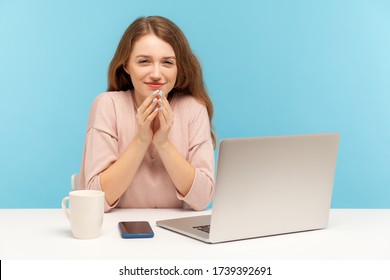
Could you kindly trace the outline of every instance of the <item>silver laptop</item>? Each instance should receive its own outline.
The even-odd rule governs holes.
[[[157,221],[158,226],[210,243],[215,243],[327,228],[338,149],[339,135],[335,133],[319,134],[227,139],[221,141],[219,147],[215,190],[212,211],[212,215],[203,215],[199,216]]]

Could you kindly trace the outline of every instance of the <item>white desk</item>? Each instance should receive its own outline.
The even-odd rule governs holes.
[[[102,232],[99,238],[91,240],[79,240],[72,238],[70,227],[62,209],[0,209],[0,259],[132,259],[144,260],[151,259],[193,259],[223,260],[236,259],[265,259],[269,260],[312,259],[351,259],[355,260],[364,259],[390,259],[390,209],[382,210],[372,210],[332,209],[328,229],[312,231],[210,245],[172,232],[155,226],[155,220],[204,214],[211,211],[198,212],[170,209],[129,209],[115,210],[105,215]],[[123,220],[146,220],[150,222],[155,233],[155,237],[151,239],[141,239],[125,240],[120,237],[117,223]]]

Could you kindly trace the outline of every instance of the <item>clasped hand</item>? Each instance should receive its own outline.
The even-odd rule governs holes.
[[[136,116],[138,124],[138,136],[141,141],[149,144],[152,142],[157,146],[162,145],[168,141],[168,135],[173,123],[173,112],[167,99],[161,90],[157,90],[147,97],[138,109]]]

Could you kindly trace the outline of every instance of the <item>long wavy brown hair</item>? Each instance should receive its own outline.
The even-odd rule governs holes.
[[[214,147],[216,147],[216,134],[212,122],[214,112],[213,105],[204,84],[201,66],[199,61],[192,51],[186,37],[176,24],[166,18],[158,16],[152,16],[150,17],[143,17],[136,20],[127,28],[120,41],[115,54],[110,64],[108,74],[108,91],[124,91],[134,89],[131,79],[124,69],[124,65],[128,60],[135,42],[142,37],[148,34],[153,34],[171,45],[176,55],[177,67],[178,73],[175,86],[167,96],[170,101],[174,96],[187,95],[193,95],[198,101],[206,106],[210,121],[211,135]]]

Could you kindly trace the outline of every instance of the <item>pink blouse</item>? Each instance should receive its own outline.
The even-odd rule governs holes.
[[[177,191],[164,166],[158,154],[148,150],[134,178],[121,198],[112,207],[105,202],[105,212],[115,207],[124,208],[180,208],[188,206],[195,210],[201,210],[207,207],[211,200],[214,188],[214,153],[210,130],[209,117],[205,106],[201,104],[191,96],[175,97],[170,104],[174,114],[174,121],[170,131],[169,137],[174,146],[195,169],[195,176],[189,193],[184,197]],[[135,115],[136,111],[130,91],[122,92],[107,92],[100,95],[95,99],[90,112],[80,174],[80,185],[82,189],[101,190],[100,179],[100,174],[117,160],[137,134],[138,127]]]

